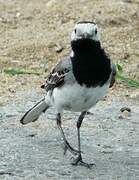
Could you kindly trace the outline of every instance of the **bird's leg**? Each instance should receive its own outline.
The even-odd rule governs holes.
[[[90,167],[95,164],[90,164],[86,163],[82,160],[81,150],[80,135],[80,128],[83,120],[86,114],[86,111],[83,111],[80,115],[77,121],[77,128],[78,142],[78,148],[79,154],[77,158],[73,160],[75,161],[72,162],[72,165],[80,165],[84,166],[88,168],[92,168]]]
[[[65,155],[67,150],[68,150],[74,155],[80,154],[79,153],[79,152],[73,148],[71,146],[67,140],[65,136],[64,132],[61,125],[61,115],[62,114],[58,113],[56,119],[57,121],[57,125],[59,129],[64,142],[65,147],[64,152]]]

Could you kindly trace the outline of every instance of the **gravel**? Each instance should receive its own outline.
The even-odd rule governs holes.
[[[131,101],[121,100],[119,98],[113,97],[98,103],[95,107],[90,110],[91,113],[88,113],[81,128],[81,141],[84,161],[97,164],[90,169],[79,166],[76,167],[71,165],[72,155],[68,152],[64,157],[62,148],[63,144],[58,129],[56,128],[55,117],[55,112],[53,108],[48,110],[47,113],[43,114],[42,115],[37,122],[28,124],[24,126],[19,123],[19,121],[24,112],[44,95],[34,91],[20,93],[20,100],[17,100],[0,108],[0,124],[1,128],[0,135],[0,179],[9,180],[18,180],[22,179],[27,180],[62,179],[76,179],[115,180],[139,180],[139,123],[138,119],[139,115],[139,107],[137,103]],[[77,146],[76,132],[76,122],[71,119],[77,119],[79,113],[64,112],[63,117],[63,124],[66,135],[71,144],[75,147]],[[131,112],[130,116],[120,119],[119,116],[123,113],[119,110],[123,107],[130,107]]]

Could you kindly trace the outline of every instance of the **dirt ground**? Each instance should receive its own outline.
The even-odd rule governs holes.
[[[97,164],[90,169],[81,166],[75,167],[71,165],[72,159],[72,155],[68,152],[64,157],[63,143],[58,128],[56,128],[55,116],[55,111],[53,108],[49,110],[39,118],[39,120],[24,126],[19,123],[20,117],[44,95],[40,92],[36,92],[35,89],[25,92],[19,93],[19,97],[16,102],[12,102],[0,108],[0,179],[3,180],[76,180],[139,180],[139,123],[138,119],[139,115],[139,103],[136,103],[131,100],[129,101],[119,98],[112,97],[107,98],[107,101],[102,101],[90,110],[91,114],[85,116],[85,118],[81,128],[81,142],[84,161]],[[62,120],[63,127],[68,140],[74,148],[77,148],[77,140],[76,121],[78,117],[78,113],[69,112],[65,111]],[[127,113],[119,112],[122,107],[127,107],[131,109],[131,112]]]
[[[18,122],[25,111],[33,105],[43,94],[40,88],[52,67],[59,59],[70,52],[70,34],[75,23],[81,20],[92,20],[97,23],[101,33],[102,45],[110,56],[113,62],[121,64],[123,68],[123,72],[126,76],[139,81],[139,0],[39,0],[5,0],[0,0],[0,100],[0,124],[1,128],[0,133],[0,179],[9,180],[23,180],[67,179],[122,180],[139,180],[139,141],[139,124],[138,120],[139,114],[139,89],[134,88],[130,88],[124,83],[119,80],[111,90],[106,101],[100,102],[95,108],[90,111],[96,116],[88,115],[82,129],[82,141],[84,157],[87,161],[93,160],[97,165],[91,171],[82,167],[72,167],[69,162],[70,156],[64,157],[60,146],[61,140],[55,127],[53,119],[56,117],[52,108],[47,115],[41,116],[40,120],[27,126],[23,126]],[[74,121],[66,121],[72,119],[77,118],[77,114],[65,112],[64,117],[64,126],[69,139],[76,146],[75,138],[76,132],[71,133]],[[3,72],[9,68],[13,68],[22,69],[29,72],[36,72],[41,75],[27,74],[11,76]],[[119,110],[125,106],[131,108],[131,113],[123,114]],[[62,49],[60,53],[56,51]]]
[[[6,0],[8,1],[0,0],[0,78],[1,76],[0,87],[0,104],[2,105],[12,99],[16,100],[18,91],[23,91],[29,89],[29,87],[38,88],[38,90],[51,68],[53,64],[66,54],[69,54],[70,50],[70,34],[76,22],[82,20],[93,20],[97,23],[101,33],[102,45],[109,54],[113,62],[122,64],[124,74],[134,79],[139,80],[139,8],[139,4],[138,0],[67,0],[63,2],[62,0],[29,0],[31,1]],[[117,83],[114,89],[116,91],[116,95],[125,95],[139,100],[139,91],[134,88],[130,89],[121,83]],[[28,71],[34,71],[42,74],[40,76],[32,75],[25,75],[11,76],[4,73],[6,68],[19,68]],[[63,48],[62,53],[57,53],[56,50],[59,46]]]

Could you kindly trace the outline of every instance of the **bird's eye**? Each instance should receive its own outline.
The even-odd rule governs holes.
[[[97,34],[97,29],[95,29],[95,34]]]
[[[76,29],[74,31],[76,34]]]

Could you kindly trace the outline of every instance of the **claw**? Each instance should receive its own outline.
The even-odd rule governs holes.
[[[85,163],[82,159],[81,153],[76,159],[75,158],[71,164],[75,166],[80,165],[85,167],[90,168],[93,166],[97,166],[93,163],[88,164],[90,163]]]

